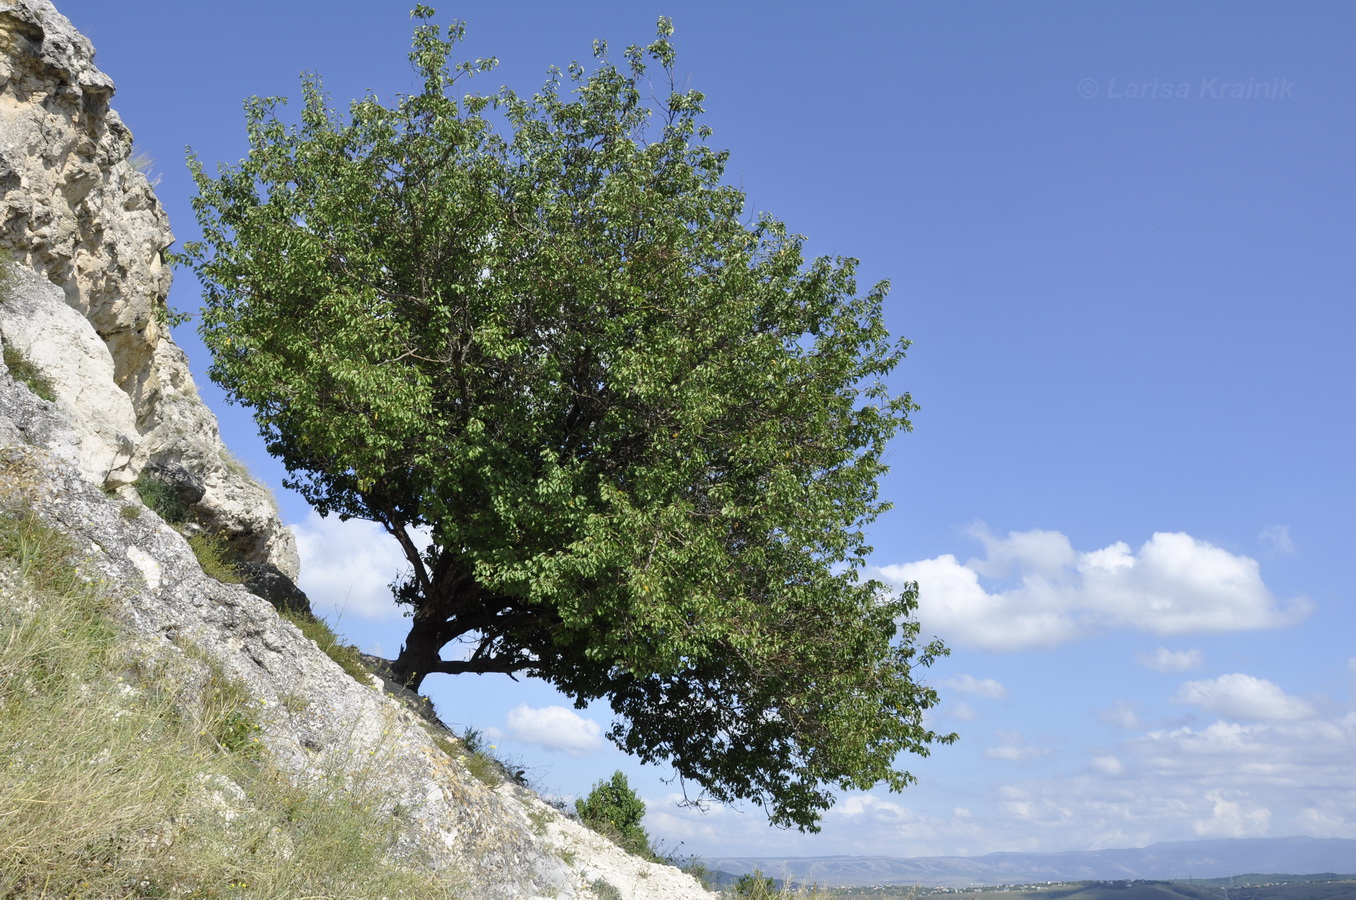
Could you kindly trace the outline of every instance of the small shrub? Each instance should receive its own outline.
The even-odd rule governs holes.
[[[644,802],[631,790],[623,773],[617,770],[610,780],[596,784],[587,798],[576,800],[576,809],[582,822],[594,830],[609,837],[625,850],[648,859],[656,858],[648,836],[641,824],[645,811]]]
[[[503,781],[502,771],[497,761],[485,753],[480,751],[467,753],[461,757],[462,764],[470,773],[485,785],[492,788],[499,786]]]
[[[733,887],[734,896],[748,900],[775,900],[779,895],[774,879],[763,874],[758,868],[751,873],[742,875],[736,882]]]
[[[51,402],[56,400],[55,389],[51,382],[18,348],[6,342],[3,349],[3,357],[5,365],[14,379],[28,386],[31,391],[42,399]]]
[[[528,814],[533,833],[540,836],[546,835],[548,823],[554,818],[552,814],[545,810],[537,809],[533,809]]]
[[[244,580],[231,558],[232,554],[221,538],[206,532],[201,532],[188,537],[188,542],[205,574],[223,583],[230,584],[239,584]]]
[[[598,900],[621,900],[622,896],[619,890],[612,884],[604,879],[595,879],[589,886]]]
[[[188,520],[190,513],[189,508],[178,495],[173,485],[163,479],[143,473],[135,483],[136,490],[143,503],[158,514],[170,525],[179,525]]]

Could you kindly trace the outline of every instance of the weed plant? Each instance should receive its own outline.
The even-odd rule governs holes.
[[[245,580],[232,560],[232,553],[221,538],[208,532],[200,532],[188,536],[187,540],[205,574],[225,584],[239,584]]]

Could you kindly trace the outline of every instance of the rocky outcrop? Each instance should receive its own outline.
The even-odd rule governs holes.
[[[0,317],[0,334],[46,376],[79,432],[78,466],[89,481],[114,489],[134,481],[144,469],[174,473],[191,472],[199,490],[192,504],[197,520],[226,539],[245,560],[295,581],[299,564],[294,538],[279,520],[272,496],[233,461],[220,440],[216,418],[198,398],[185,358],[163,325],[171,275],[164,256],[174,239],[162,207],[132,157],[132,134],[110,106],[114,83],[93,64],[93,48],[47,0],[0,0],[0,250],[20,272]],[[78,314],[82,327],[62,306]]]

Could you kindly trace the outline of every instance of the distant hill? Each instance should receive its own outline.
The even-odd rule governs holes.
[[[1289,837],[1159,843],[1143,848],[1051,853],[994,853],[976,857],[900,857],[872,856],[718,858],[706,860],[709,867],[738,876],[757,868],[770,875],[829,886],[910,885],[945,887],[1053,882],[1219,878],[1251,872],[1280,872],[1302,874],[1325,872],[1356,873],[1356,840]]]
[[[1006,893],[1003,900],[1345,900],[1356,897],[1356,880],[1312,881],[1283,881],[1288,875],[1256,876],[1258,883],[1241,886],[1230,886],[1227,879],[1216,879],[1224,885],[1155,881],[1107,881],[1073,885],[1065,885],[1049,889]]]

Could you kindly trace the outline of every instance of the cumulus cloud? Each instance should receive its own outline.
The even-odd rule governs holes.
[[[398,619],[402,614],[392,600],[389,584],[408,566],[398,544],[379,526],[371,522],[355,519],[341,522],[337,516],[323,518],[311,510],[305,522],[289,526],[296,538],[301,562],[301,573],[297,584],[308,596],[317,612],[345,617],[355,616],[371,620]]]
[[[556,705],[536,708],[521,704],[508,711],[506,718],[506,734],[514,739],[555,751],[563,752],[573,756],[583,756],[604,746],[599,723],[585,718],[567,708]]]
[[[1160,646],[1153,654],[1138,654],[1137,659],[1141,665],[1158,672],[1182,672],[1197,668],[1203,665],[1203,657],[1199,650],[1172,651]]]
[[[946,679],[941,682],[942,686],[963,694],[969,694],[989,699],[1005,699],[1008,694],[1007,688],[999,682],[993,679],[978,679],[968,673],[954,677]]]
[[[1135,552],[1124,541],[1090,552],[1077,552],[1065,535],[1050,531],[1015,532],[1000,538],[981,526],[971,532],[985,547],[985,558],[960,562],[953,554],[877,569],[879,576],[894,582],[916,581],[919,586],[919,618],[925,628],[939,634],[954,646],[988,650],[1016,650],[1051,647],[1117,628],[1131,628],[1166,636],[1194,633],[1276,628],[1295,623],[1308,612],[1308,603],[1298,599],[1282,605],[1261,580],[1258,563],[1182,533],[1156,533]],[[981,578],[1000,584],[986,587]]]
[[[867,800],[851,803],[848,793],[825,816],[823,833],[811,836],[768,829],[758,812],[714,806],[705,814],[668,803],[653,807],[645,822],[653,835],[669,843],[684,841],[710,856],[760,855],[767,857],[860,854],[867,848],[907,847],[909,856],[977,855],[998,850],[1053,851],[1145,846],[1156,841],[1183,841],[1209,837],[1307,834],[1316,837],[1356,838],[1356,767],[1350,765],[1356,743],[1356,709],[1348,708],[1323,717],[1272,722],[1214,722],[1208,726],[1125,732],[1110,744],[1087,750],[1080,771],[1067,768],[1049,777],[1016,778],[1026,767],[988,765],[1000,780],[955,797],[954,788],[931,784],[926,775],[903,798],[908,815]],[[1019,747],[1020,735],[998,736],[994,746]],[[880,790],[870,794],[887,803],[901,800]]]
[[[1207,818],[1197,819],[1193,824],[1193,830],[1201,837],[1216,837],[1237,838],[1267,835],[1271,816],[1270,811],[1266,808],[1242,799],[1226,799],[1222,791],[1209,791],[1205,796],[1212,805],[1211,815]]]
[[[881,824],[888,824],[915,821],[918,817],[901,804],[866,793],[850,795],[838,805],[837,809],[840,815],[853,818],[864,817]]]
[[[1227,718],[1248,721],[1285,721],[1306,719],[1316,715],[1313,706],[1302,699],[1288,695],[1278,686],[1270,681],[1239,673],[1231,673],[1213,679],[1187,682],[1178,690],[1175,699],[1180,702],[1202,707],[1210,712]]]

